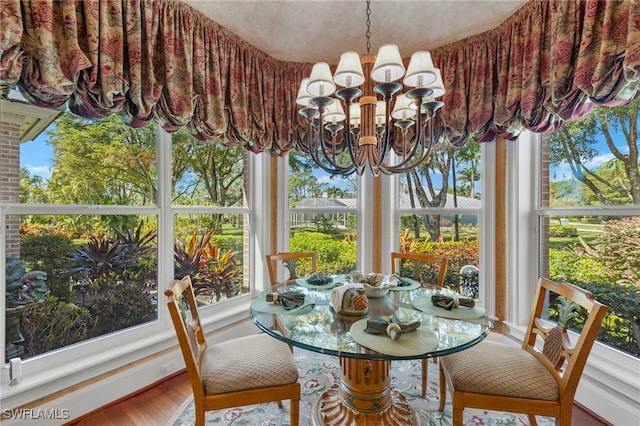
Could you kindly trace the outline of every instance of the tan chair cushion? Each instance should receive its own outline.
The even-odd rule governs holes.
[[[548,400],[557,400],[559,392],[557,383],[553,375],[531,354],[519,347],[491,342],[484,341],[473,347],[450,355],[444,356],[441,360],[449,372],[455,389],[459,391],[495,395]]]
[[[211,346],[204,353],[201,362],[201,375],[207,395],[279,385],[297,382],[298,376],[298,370],[292,353],[287,344],[265,334],[259,334],[238,338]]]

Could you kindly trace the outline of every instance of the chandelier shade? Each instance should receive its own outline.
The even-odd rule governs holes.
[[[348,176],[354,173],[361,175],[368,169],[375,175],[405,173],[417,167],[430,157],[436,143],[433,123],[436,112],[445,104],[435,99],[446,93],[439,69],[434,67],[430,53],[426,51],[414,52],[406,70],[397,45],[385,44],[379,50],[377,55],[368,54],[361,56],[351,51],[343,53],[333,75],[329,65],[323,62],[314,64],[310,77],[302,79],[296,101],[302,107],[298,112],[306,118],[306,134],[298,138],[297,146],[306,155],[310,156],[319,167],[331,174]],[[397,95],[405,87],[405,92]]]

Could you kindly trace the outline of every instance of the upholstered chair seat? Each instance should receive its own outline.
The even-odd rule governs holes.
[[[203,353],[200,369],[206,395],[283,385],[296,382],[298,378],[298,370],[293,355],[287,345],[283,345],[280,341],[264,334],[260,334],[238,338],[211,346]],[[242,362],[237,362],[238,356],[242,356]],[[268,367],[265,367],[265,362],[268,358]]]
[[[463,410],[467,408],[515,412],[527,414],[530,426],[537,426],[536,416],[555,417],[557,426],[572,426],[572,412],[575,393],[590,351],[595,341],[608,308],[596,300],[595,295],[570,283],[559,283],[540,276],[538,282],[528,326],[521,347],[485,341],[465,350],[441,357],[440,366],[440,400],[439,411],[444,411],[448,388],[452,397],[452,426],[463,426]],[[569,323],[575,320],[581,326],[579,331],[568,331]]]
[[[167,305],[191,382],[195,409],[195,426],[205,426],[205,413],[208,411],[277,401],[279,407],[283,408],[282,400],[290,399],[290,426],[297,426],[299,422],[300,385],[297,381],[298,373],[293,354],[289,347],[279,340],[264,334],[258,334],[235,338],[208,346],[198,312],[198,304],[190,277],[188,275],[179,280],[174,280],[166,291]]]
[[[455,389],[464,392],[472,392],[490,395],[496,395],[523,398],[556,401],[559,396],[558,384],[552,373],[538,360],[529,352],[523,351],[521,347],[499,343],[484,341],[469,349],[450,355],[442,357],[439,361],[451,372],[450,377]]]

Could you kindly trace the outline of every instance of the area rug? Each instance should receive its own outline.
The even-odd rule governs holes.
[[[390,374],[392,386],[403,393],[413,408],[421,418],[424,426],[443,426],[452,424],[451,404],[448,400],[444,412],[438,412],[439,398],[438,368],[436,363],[429,362],[427,398],[421,398],[421,360],[413,361],[393,361]],[[299,380],[301,387],[300,416],[300,425],[308,425],[310,412],[314,400],[325,390],[338,386],[340,375],[340,368],[337,357],[320,354],[295,348],[294,353],[300,375]],[[212,411],[206,414],[206,425],[289,426],[289,401],[283,401],[284,408],[280,409],[276,403],[263,404]],[[464,409],[464,425],[514,425],[523,426],[528,424],[527,416],[508,413],[471,409]],[[188,399],[183,405],[168,425],[179,426],[193,425],[195,421],[195,411],[192,399]],[[555,425],[555,419],[537,416],[539,426],[548,426]]]

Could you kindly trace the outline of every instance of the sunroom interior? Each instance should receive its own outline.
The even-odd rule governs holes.
[[[4,301],[2,339],[5,361],[1,371],[2,409],[43,408],[68,412],[72,421],[176,373],[185,367],[162,293],[176,276],[176,253],[203,236],[177,229],[192,220],[199,232],[208,230],[207,216],[226,217],[224,225],[238,229],[240,290],[234,294],[212,293],[201,314],[210,344],[258,331],[248,316],[251,299],[270,285],[265,255],[294,249],[294,227],[319,213],[329,214],[338,227],[352,227],[354,270],[391,273],[390,253],[403,250],[402,233],[409,215],[471,217],[476,230],[479,300],[493,321],[493,330],[520,342],[524,334],[538,277],[549,274],[547,238],[549,218],[610,216],[638,218],[638,202],[592,206],[553,206],[547,201],[550,135],[567,123],[587,116],[595,107],[623,107],[637,99],[640,76],[640,6],[634,1],[361,1],[243,1],[73,2],[3,0],[0,58],[1,117],[0,164],[0,283],[0,299]],[[375,175],[369,170],[346,177],[327,177],[333,186],[348,179],[353,192],[323,204],[326,194],[291,202],[294,173],[290,158],[299,154],[306,124],[296,100],[302,79],[309,76],[315,61],[337,65],[340,53],[348,50],[374,52],[385,42],[397,43],[406,66],[413,51],[428,50],[447,88],[433,123],[440,141],[453,148],[475,143],[480,157],[481,196],[470,195],[467,203],[415,207],[407,202],[406,183],[399,174]],[[81,217],[102,217],[104,223],[126,216],[154,224],[153,274],[155,302],[151,319],[27,357],[17,350],[10,336],[11,305],[10,270],[23,253],[24,221],[37,215],[59,223]],[[21,149],[70,114],[97,123],[116,117],[128,128],[153,140],[153,151],[142,151],[130,169],[151,168],[153,201],[100,202],[69,195],[66,201],[24,200],[21,190]],[[640,359],[636,333],[635,354],[599,341],[594,345],[576,395],[576,402],[611,424],[632,425],[640,418]],[[214,160],[233,151],[241,167],[225,170],[241,179],[233,199],[213,201],[213,193],[190,202],[173,180],[178,159],[208,153]],[[631,312],[631,326],[640,327],[640,314]],[[72,290],[82,289],[82,301],[92,293],[76,282]],[[78,165],[65,171],[89,177]],[[69,118],[67,130],[81,127]],[[100,159],[106,170],[110,158]],[[16,364],[21,376],[14,380]]]

